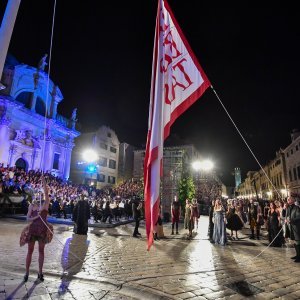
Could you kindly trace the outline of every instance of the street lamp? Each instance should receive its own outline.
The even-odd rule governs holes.
[[[99,158],[97,153],[93,150],[91,149],[87,149],[83,151],[82,155],[84,168],[85,168],[84,182],[86,182],[86,180],[90,179],[91,181],[90,185],[92,185],[94,184],[92,180],[94,180],[95,173],[97,173],[97,167],[96,162]]]
[[[209,171],[213,169],[214,165],[212,161],[207,159],[207,160],[200,161],[196,161],[192,163],[192,166],[195,171],[201,171],[201,170],[205,171]]]
[[[94,150],[90,149],[86,149],[82,154],[82,157],[85,162],[90,163],[95,161],[98,160],[98,155]]]

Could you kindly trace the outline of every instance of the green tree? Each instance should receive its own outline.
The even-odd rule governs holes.
[[[191,176],[183,176],[179,183],[179,200],[181,204],[181,206],[184,212],[185,207],[185,203],[186,199],[190,199],[191,200],[194,198],[195,194],[195,186],[193,180]]]

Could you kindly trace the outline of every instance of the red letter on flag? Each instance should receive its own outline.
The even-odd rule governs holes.
[[[195,56],[183,34],[166,0],[159,0],[157,14],[153,57],[151,90],[149,112],[149,120],[146,151],[144,165],[144,189],[146,230],[148,241],[148,251],[153,243],[153,230],[157,221],[159,212],[159,202],[160,180],[162,172],[163,143],[170,133],[170,128],[177,118],[195,102],[205,91],[211,85]]]

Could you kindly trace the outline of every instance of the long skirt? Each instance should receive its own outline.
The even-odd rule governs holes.
[[[221,211],[217,211],[215,212],[214,213],[214,226],[213,237],[213,241],[215,244],[226,245],[227,241],[226,230],[226,225],[224,219],[225,214]]]

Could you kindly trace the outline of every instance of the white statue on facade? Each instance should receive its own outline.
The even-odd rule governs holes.
[[[74,108],[72,113],[71,120],[74,122],[78,121],[77,120],[77,108]]]
[[[44,71],[47,64],[46,59],[47,61],[48,54],[45,54],[40,60],[38,64],[38,70]]]

